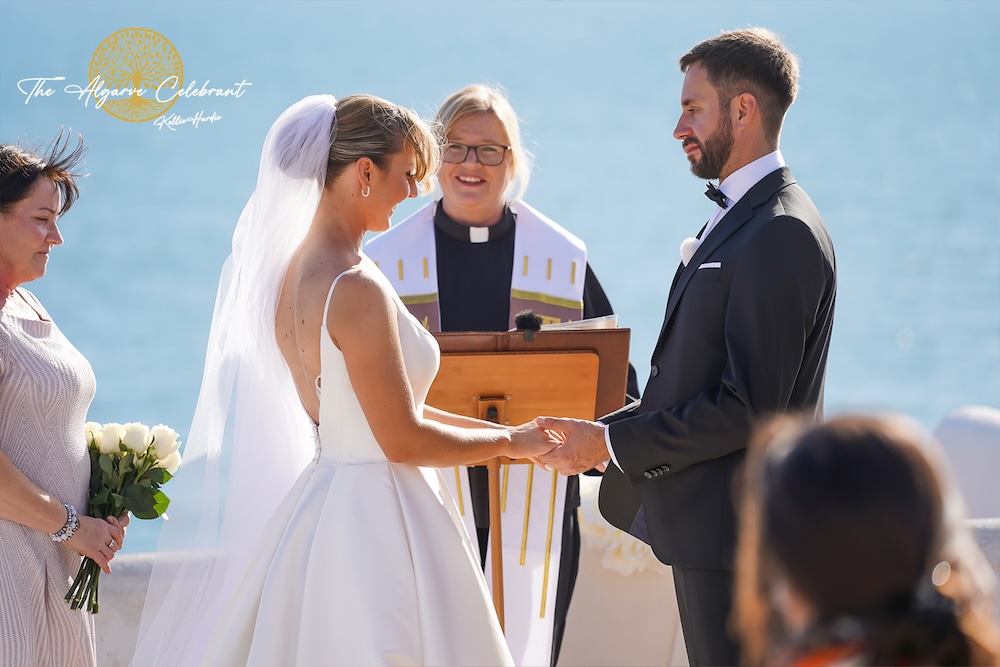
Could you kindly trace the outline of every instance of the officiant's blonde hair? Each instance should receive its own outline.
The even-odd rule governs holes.
[[[505,94],[501,89],[483,84],[472,84],[450,95],[442,104],[437,112],[436,119],[445,138],[461,120],[473,115],[486,112],[491,113],[498,119],[507,134],[510,147],[513,177],[506,194],[513,200],[520,199],[528,187],[533,156],[523,147],[518,118]]]
[[[339,99],[336,103],[336,132],[331,146],[326,178],[327,188],[348,167],[363,157],[371,159],[381,170],[386,168],[392,156],[401,151],[406,144],[413,148],[416,159],[415,179],[424,193],[433,188],[432,179],[441,164],[440,141],[438,134],[412,110],[370,94],[353,94]]]

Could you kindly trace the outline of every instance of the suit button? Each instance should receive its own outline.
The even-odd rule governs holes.
[[[648,479],[650,479],[653,477],[653,473],[649,471],[645,471],[647,472],[644,472],[644,476]]]
[[[665,465],[661,467],[661,472],[666,473],[670,471],[670,467],[667,465]]]
[[[651,366],[650,373],[651,377],[655,377],[658,375],[659,371],[658,366],[654,364],[654,365]]]

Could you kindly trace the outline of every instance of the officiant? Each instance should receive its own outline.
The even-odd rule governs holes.
[[[522,144],[517,117],[502,90],[477,83],[450,95],[436,114],[444,133],[443,162],[438,178],[443,196],[366,244],[365,252],[390,280],[408,309],[432,332],[511,330],[516,313],[530,308],[548,324],[611,315],[614,310],[588,262],[585,243],[521,199],[530,177],[531,157]],[[559,566],[554,595],[546,595],[530,577],[532,567],[541,568],[547,549],[534,549],[521,530],[524,516],[548,517],[550,494],[532,493],[526,465],[511,465],[504,472],[505,593],[507,613],[507,637],[517,664],[556,664],[578,568],[580,543],[577,509],[580,503],[578,477],[559,477],[550,500],[563,508],[554,524],[549,559],[554,552]],[[477,537],[484,568],[489,550],[489,518],[486,468],[477,466],[446,477],[453,484],[467,528]],[[627,387],[631,397],[639,396],[635,372],[630,366]],[[539,610],[525,601],[539,598],[549,602]],[[510,550],[520,552],[521,557],[508,564]],[[546,507],[520,509],[525,502]],[[514,540],[506,537],[508,522],[513,530]],[[540,643],[537,637],[552,637]],[[520,614],[522,608],[535,611]]]

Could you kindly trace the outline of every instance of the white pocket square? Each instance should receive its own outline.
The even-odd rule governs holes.
[[[721,262],[710,262],[701,264],[698,268],[698,270],[705,269],[721,269]]]

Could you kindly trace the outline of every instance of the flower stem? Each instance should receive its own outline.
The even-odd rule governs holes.
[[[98,590],[100,571],[96,563],[89,558],[84,558],[79,570],[70,587],[65,599],[70,605],[71,609],[77,610],[86,607],[90,613],[96,613],[99,608],[98,595]]]
[[[90,581],[88,588],[88,592],[87,611],[92,614],[96,614],[99,608],[98,595],[99,576],[95,575]]]
[[[79,569],[72,582],[69,590],[64,599],[68,602],[70,602],[72,608],[72,603],[77,594],[84,584],[85,567],[87,560],[85,557],[81,562]]]

